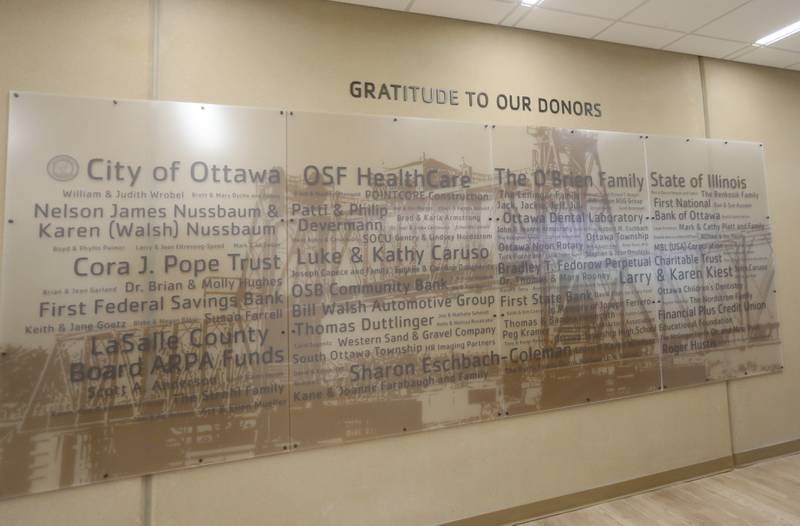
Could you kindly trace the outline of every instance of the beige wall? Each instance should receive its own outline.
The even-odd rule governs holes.
[[[785,370],[782,374],[729,384],[734,447],[737,453],[797,439],[800,435],[800,361],[795,353],[796,342],[800,340],[800,326],[795,319],[800,309],[800,281],[793,276],[793,263],[800,258],[797,227],[800,223],[800,208],[798,204],[798,168],[800,164],[800,73],[712,60],[705,60],[710,130],[711,136],[760,141],[765,144],[766,155],[768,198],[773,225],[774,249],[776,259],[778,302],[782,333]]]
[[[7,98],[10,90],[25,90],[81,96],[112,96],[120,98],[147,98],[149,93],[152,52],[152,9],[148,0],[71,0],[67,2],[48,0],[0,0],[0,99],[0,185],[5,189],[5,178],[8,108]],[[4,201],[0,206],[0,214],[4,209]],[[0,247],[3,238],[0,228]]]
[[[161,0],[159,93],[161,98],[327,111],[408,115],[508,124],[530,123],[530,118],[518,113],[449,107],[353,100],[347,95],[350,80],[361,79],[476,90],[603,101],[605,115],[602,119],[552,117],[536,118],[540,124],[673,134],[703,135],[702,97],[697,58],[599,42],[588,44],[585,40],[329,2],[303,0],[261,1]]]
[[[157,76],[151,74],[154,17],[148,0],[58,1],[0,0],[0,93],[15,89],[93,96],[146,98],[155,79],[159,98],[311,110],[408,115],[497,123],[526,123],[693,136],[705,134],[700,63],[696,57],[476,24],[310,0],[159,0]],[[790,354],[797,326],[785,331],[787,372],[778,376],[734,382],[729,386],[718,384],[484,424],[159,475],[0,502],[0,524],[151,524],[155,525],[244,524],[362,525],[436,524],[729,456],[734,444],[739,452],[800,437],[796,390],[792,383],[800,368]],[[711,134],[719,136],[765,140],[768,153],[770,197],[774,215],[784,328],[797,307],[788,257],[798,249],[790,237],[795,213],[789,179],[798,149],[794,146],[799,74],[707,60],[706,76]],[[531,95],[596,100],[604,105],[603,119],[526,115],[487,110],[357,101],[347,95],[348,81],[359,78]],[[7,120],[6,102],[0,105],[0,123]],[[523,452],[509,463],[507,451]]]

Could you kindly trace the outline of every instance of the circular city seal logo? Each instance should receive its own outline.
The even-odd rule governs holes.
[[[54,157],[48,162],[47,171],[50,177],[55,180],[63,182],[74,179],[79,174],[79,164],[77,160],[70,156],[61,154]]]

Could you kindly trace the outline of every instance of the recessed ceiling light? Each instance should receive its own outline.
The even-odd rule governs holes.
[[[543,0],[522,0],[520,4],[524,7],[530,7],[539,5]]]
[[[767,46],[786,38],[800,31],[800,20],[760,39],[753,44],[755,46]]]

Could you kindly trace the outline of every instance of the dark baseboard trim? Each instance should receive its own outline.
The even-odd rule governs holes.
[[[551,515],[605,501],[650,490],[670,484],[728,471],[734,468],[734,458],[729,456],[709,461],[588,490],[532,503],[446,523],[441,526],[505,526]],[[797,446],[800,450],[800,440]]]
[[[737,467],[745,466],[753,463],[771,458],[800,452],[800,439],[787,442],[734,454],[734,462]]]

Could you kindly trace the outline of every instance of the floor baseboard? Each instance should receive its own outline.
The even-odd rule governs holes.
[[[800,452],[800,439],[765,447],[734,454],[734,462],[736,467],[740,467],[771,458],[782,456],[794,453]]]
[[[728,456],[655,474],[575,493],[489,513],[465,519],[445,523],[441,526],[492,526],[511,525],[535,519],[650,490],[671,484],[729,471],[734,468],[734,459]]]

